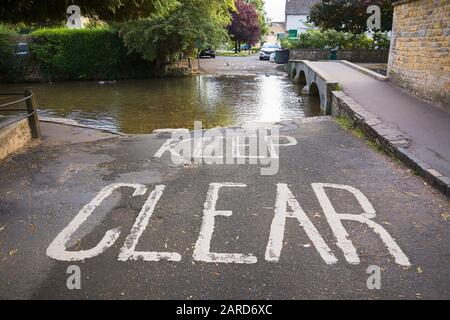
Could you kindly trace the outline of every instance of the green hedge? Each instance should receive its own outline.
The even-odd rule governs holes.
[[[126,49],[116,30],[108,27],[103,28],[83,29],[70,29],[64,28],[42,29],[32,32],[32,42],[30,46],[33,58],[43,76],[47,78],[60,80],[69,79],[113,79],[146,77],[152,74],[153,66],[136,55],[128,54]]]
[[[23,79],[27,69],[29,61],[28,57],[16,56],[16,43],[15,38],[18,34],[6,26],[0,25],[0,77],[9,81],[19,81]]]
[[[11,32],[5,28],[1,26],[0,27],[0,73],[5,76],[8,76],[10,72],[10,63],[14,56],[14,53],[12,45],[11,36]]]
[[[311,29],[306,32],[300,33],[297,39],[282,39],[282,47],[290,49],[327,49],[339,47],[341,49],[388,49],[390,41],[387,35],[383,33],[376,33],[373,38],[373,39],[364,34],[354,34],[346,32],[339,32],[335,30],[326,30],[324,31],[316,29]]]

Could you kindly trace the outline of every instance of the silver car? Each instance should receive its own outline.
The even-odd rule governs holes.
[[[265,43],[262,47],[260,51],[259,59],[262,60],[269,60],[271,55],[271,54],[280,49],[281,49],[280,45],[275,43]]]

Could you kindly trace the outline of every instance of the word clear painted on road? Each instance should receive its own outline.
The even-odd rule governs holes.
[[[390,234],[380,225],[373,220],[376,216],[374,208],[365,195],[359,189],[346,185],[323,183],[312,183],[312,188],[336,239],[336,244],[342,251],[347,262],[351,264],[360,264],[360,257],[341,221],[354,221],[366,225],[378,235],[397,264],[404,266],[411,266],[410,262]],[[306,214],[287,185],[279,182],[277,186],[274,214],[272,221],[264,258],[266,261],[275,263],[279,261],[282,252],[285,226],[289,219],[296,220],[302,230],[309,238],[320,256],[326,264],[335,264],[338,260],[320,233]],[[80,261],[101,255],[116,242],[121,232],[120,228],[109,229],[96,246],[88,250],[67,251],[67,244],[78,229],[113,192],[121,188],[130,188],[134,190],[132,197],[144,196],[147,192],[147,187],[141,184],[116,183],[105,187],[87,204],[80,211],[66,227],[57,236],[47,249],[47,255],[52,258],[64,261]],[[249,264],[257,263],[258,259],[253,253],[225,253],[211,252],[211,242],[216,224],[215,216],[231,217],[234,213],[229,210],[217,210],[216,205],[220,195],[220,190],[224,188],[246,188],[247,184],[227,182],[210,183],[204,204],[203,215],[199,233],[194,249],[193,260],[211,263],[226,263]],[[171,261],[181,261],[182,255],[176,252],[146,252],[136,251],[137,245],[151,218],[156,206],[165,189],[165,185],[156,185],[149,195],[138,215],[134,224],[121,249],[118,257],[119,261],[135,260],[154,261],[166,260]],[[358,202],[360,214],[337,213],[325,189],[334,189],[350,193]]]

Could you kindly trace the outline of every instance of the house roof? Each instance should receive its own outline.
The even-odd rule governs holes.
[[[285,26],[285,22],[283,21],[279,22],[275,22],[273,20],[270,24],[270,26],[277,25],[278,25],[284,28]]]
[[[308,15],[310,11],[310,7],[316,3],[320,1],[321,0],[286,0],[285,13],[287,15]]]

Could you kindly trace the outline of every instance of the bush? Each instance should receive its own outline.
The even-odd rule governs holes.
[[[151,75],[152,65],[135,55],[128,55],[125,47],[116,30],[108,27],[100,27],[102,28],[76,29],[58,28],[37,30],[32,33],[31,51],[42,75],[49,79],[112,79],[142,77]]]
[[[9,81],[18,81],[22,80],[27,69],[28,63],[28,57],[22,57],[16,56],[16,42],[14,38],[18,35],[14,31],[5,26],[0,25],[0,75],[4,78]]]
[[[377,32],[373,35],[374,42],[375,42],[376,49],[389,49],[390,47],[390,38],[387,33]]]
[[[385,49],[389,48],[389,39],[387,35],[383,33],[378,33],[374,34],[373,39],[364,34],[354,34],[346,32],[337,32],[339,31],[329,29],[324,31],[316,29],[311,29],[306,32],[301,33],[297,39],[283,39],[281,43],[284,48],[293,49],[329,49],[337,47],[341,49]]]

